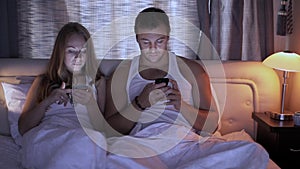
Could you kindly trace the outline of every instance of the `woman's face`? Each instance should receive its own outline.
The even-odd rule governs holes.
[[[86,48],[85,46],[86,42],[83,36],[78,34],[72,34],[67,41],[65,49],[65,55],[64,62],[68,70],[73,73],[80,72],[81,70],[84,66],[87,58],[86,53]]]

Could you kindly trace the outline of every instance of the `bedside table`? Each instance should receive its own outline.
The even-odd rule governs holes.
[[[252,117],[257,123],[257,130],[256,141],[260,144],[267,150],[269,154],[271,159],[276,163],[283,169],[290,169],[294,167],[291,167],[297,165],[299,169],[300,153],[300,127],[294,125],[294,121],[283,121],[275,120],[270,118],[270,113],[266,112],[262,113],[263,112],[252,112]]]

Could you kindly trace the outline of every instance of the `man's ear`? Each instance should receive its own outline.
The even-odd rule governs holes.
[[[136,40],[138,43],[138,34],[136,34]]]

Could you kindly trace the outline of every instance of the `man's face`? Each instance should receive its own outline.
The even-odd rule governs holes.
[[[161,60],[163,56],[167,55],[167,48],[169,37],[167,33],[166,28],[162,25],[152,29],[141,29],[140,28],[139,33],[137,36],[137,41],[141,50],[141,53],[144,58],[149,61],[153,63],[155,63]]]

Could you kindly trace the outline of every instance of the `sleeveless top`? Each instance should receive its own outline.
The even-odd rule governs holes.
[[[163,123],[176,124],[187,127],[192,128],[188,121],[175,109],[173,105],[165,105],[163,101],[159,101],[153,105],[149,108],[145,109],[142,113],[135,127],[131,132],[132,135],[150,125],[158,123]],[[190,105],[194,105],[192,95],[192,87],[190,83],[184,78],[179,69],[176,59],[176,55],[170,52],[168,57],[169,59],[168,73],[165,78],[173,79],[177,82],[181,95],[182,99]],[[145,86],[149,83],[154,83],[154,80],[149,80],[145,79],[140,75],[138,70],[139,66],[139,62],[140,56],[135,56],[131,63],[126,89],[128,94],[128,99],[132,101],[137,96],[141,93]],[[168,85],[171,86],[170,82]]]

